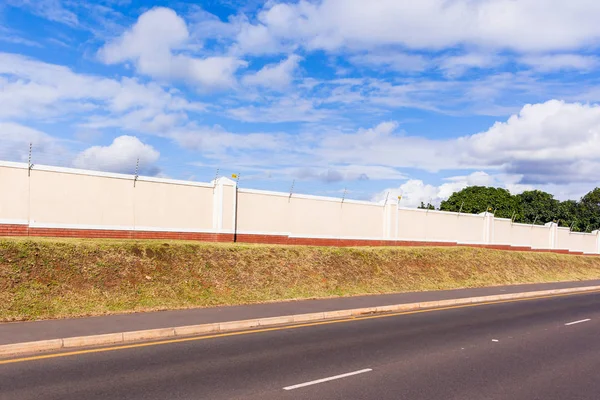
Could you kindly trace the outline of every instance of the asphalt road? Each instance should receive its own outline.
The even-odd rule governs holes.
[[[533,400],[600,399],[600,293],[596,293],[417,313],[246,334],[26,361],[0,365],[0,399],[90,399],[395,399],[455,399],[468,400],[498,399]]]

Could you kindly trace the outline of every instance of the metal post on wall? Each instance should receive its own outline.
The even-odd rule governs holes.
[[[215,187],[216,189],[217,182],[219,175],[219,168],[217,168],[216,171],[215,177],[213,182],[214,182],[213,190]]]
[[[237,235],[238,213],[238,192],[240,176],[242,174],[238,173],[236,174],[232,174],[232,179],[236,179],[235,184],[235,192],[234,196],[235,208],[235,212],[233,224],[233,243],[237,242]]]
[[[137,158],[136,165],[134,180],[134,187],[136,187],[136,183],[139,177],[139,158]]]
[[[30,142],[28,160],[28,177],[32,176],[31,175],[31,171],[34,166],[34,164],[32,164],[32,142]]]
[[[344,189],[342,200],[341,203],[343,206],[343,202],[344,203],[347,192],[347,188]]]
[[[289,195],[288,200],[289,203],[291,201],[291,197],[292,197],[295,184],[295,179],[294,179],[291,186]]]

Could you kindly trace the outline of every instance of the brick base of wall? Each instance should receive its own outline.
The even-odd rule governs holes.
[[[184,232],[168,232],[146,231],[120,230],[77,229],[55,228],[31,228],[25,225],[12,225],[0,224],[0,236],[19,236],[42,237],[81,238],[98,238],[121,239],[151,239],[174,240],[185,240],[215,242],[233,242],[233,234],[202,233]]]
[[[532,249],[531,247],[519,246],[484,244],[461,244],[453,242],[406,241],[400,240],[371,240],[349,239],[301,238],[296,238],[283,235],[231,234],[207,233],[175,232],[138,231],[128,230],[105,230],[83,229],[49,228],[31,228],[26,225],[12,224],[0,224],[0,236],[62,237],[71,238],[99,238],[122,239],[146,239],[183,240],[213,242],[234,242],[264,244],[293,245],[343,247],[378,247],[382,246],[393,247],[414,247],[418,246],[445,247],[460,246],[500,250],[546,252],[577,255],[585,255],[581,252],[558,249]]]
[[[0,224],[0,236],[29,236],[29,230],[28,226],[24,225],[10,224]]]
[[[332,247],[379,247],[383,246],[392,247],[454,247],[452,246],[483,248],[496,250],[515,251],[526,251],[556,253],[561,254],[583,255],[585,253],[560,249],[535,249],[525,246],[498,245],[490,244],[461,244],[454,242],[411,241],[395,240],[370,240],[348,239],[301,238],[297,238],[286,236],[278,235],[237,234],[236,242],[249,243],[274,244],[289,245],[323,246]]]

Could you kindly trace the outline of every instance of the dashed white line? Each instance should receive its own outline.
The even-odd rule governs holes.
[[[583,319],[585,320],[573,321],[575,322],[566,323],[565,326],[569,326],[571,325],[587,322],[592,320],[590,319]]]
[[[312,381],[282,388],[285,390],[291,390],[304,387],[313,385],[330,381],[339,379],[372,371],[372,369],[365,369],[357,371],[348,373],[334,376],[317,380]]]

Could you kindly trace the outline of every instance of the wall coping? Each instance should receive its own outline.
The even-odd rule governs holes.
[[[444,211],[436,210],[430,210],[415,208],[405,207],[399,206],[398,209],[404,211],[413,211],[425,213],[431,213],[460,217],[465,216],[470,217],[474,217],[482,219],[486,217],[486,216],[482,214],[460,213]],[[491,215],[493,214],[489,214],[487,215]]]
[[[34,164],[32,171],[39,171],[63,173],[67,174],[80,175],[118,179],[133,181],[135,179],[134,175],[98,171],[78,169],[74,168],[42,165]],[[136,181],[141,182],[162,183],[169,184],[212,188],[215,186],[209,183],[180,180],[165,178],[161,178],[145,176],[139,176]],[[25,163],[20,163],[4,161],[0,161],[0,167],[4,167],[27,170],[30,166]]]
[[[342,202],[342,198],[331,197],[311,195],[305,194],[299,194],[293,193],[290,199],[307,199],[321,201],[335,202],[340,203]],[[243,189],[238,189],[238,192],[243,193],[268,195],[280,197],[284,197],[289,198],[291,194],[282,192],[271,191],[255,189],[249,189],[245,188]],[[359,200],[347,199],[343,199],[344,203],[357,204],[380,207],[384,208],[384,205],[376,202],[363,201]]]

